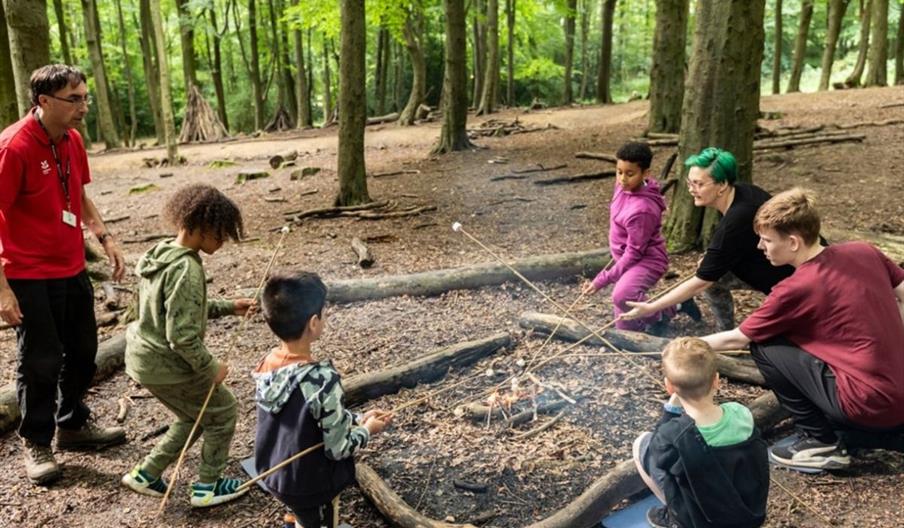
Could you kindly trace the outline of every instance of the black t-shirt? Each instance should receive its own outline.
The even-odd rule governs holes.
[[[757,246],[759,239],[753,228],[754,217],[759,207],[772,197],[769,193],[752,184],[736,184],[734,200],[717,226],[702,262],[695,275],[702,280],[715,282],[728,272],[732,272],[737,277],[759,291],[768,294],[773,286],[793,273],[794,269],[790,264],[778,267],[772,265]]]

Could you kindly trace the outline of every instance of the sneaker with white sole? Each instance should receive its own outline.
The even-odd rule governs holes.
[[[828,443],[823,442],[811,436],[803,434],[792,444],[783,445],[780,443],[769,448],[769,457],[775,464],[786,466],[792,469],[797,468],[810,468],[824,470],[834,470],[847,468],[850,464],[850,458],[842,442]]]
[[[140,494],[156,497],[162,497],[166,492],[167,488],[167,484],[162,477],[158,477],[154,478],[143,470],[136,466],[131,472],[124,475],[120,482],[125,486]]]
[[[197,482],[190,485],[191,497],[190,502],[193,507],[209,507],[225,503],[236,499],[247,493],[250,488],[245,488],[239,491],[237,491],[242,484],[242,480],[220,477],[215,483],[203,483]]]

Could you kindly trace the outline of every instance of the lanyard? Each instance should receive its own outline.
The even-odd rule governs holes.
[[[35,114],[35,118],[48,137],[52,154],[54,158],[57,170],[57,174],[63,191],[66,202],[66,210],[71,212],[71,200],[69,188],[69,182],[71,174],[71,159],[67,159],[66,171],[63,173],[62,161],[57,149],[51,138],[48,130],[39,117]]]

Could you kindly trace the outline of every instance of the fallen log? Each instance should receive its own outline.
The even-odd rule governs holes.
[[[367,126],[385,123],[389,122],[398,121],[400,114],[396,112],[395,112],[381,116],[376,116],[367,118],[366,123]]]
[[[413,174],[420,174],[421,171],[416,169],[403,169],[401,170],[392,171],[384,172],[379,172],[371,174],[370,177],[375,178],[394,176],[398,175]]]
[[[495,420],[504,417],[503,409],[498,405],[494,405],[492,409],[488,406],[481,403],[472,402],[464,405],[455,410],[455,414],[462,417],[478,423],[488,420]],[[562,399],[557,399],[543,402],[537,405],[536,410],[536,414],[548,414],[552,412],[560,410],[567,402]],[[527,421],[533,416],[534,412],[533,407],[516,413],[506,420],[508,426],[518,425]]]
[[[282,167],[284,163],[297,160],[298,154],[297,150],[292,150],[287,152],[280,154],[275,155],[270,157],[269,162],[270,166],[274,169],[278,169]]]
[[[646,132],[645,137],[651,139],[665,139],[678,141],[678,134],[676,133]]]
[[[582,159],[590,159],[606,161],[613,163],[617,163],[617,158],[613,155],[601,153],[583,151],[575,153],[575,158]]]
[[[561,164],[548,167],[541,164],[536,164],[538,166],[519,170],[512,170],[512,174],[524,174],[538,172],[543,172],[552,171],[565,168],[569,165],[565,164]]]
[[[612,329],[607,329],[603,335],[612,345],[629,352],[661,352],[670,340],[639,332]],[[753,361],[717,354],[717,366],[719,373],[727,378],[759,386],[765,385],[765,381]],[[546,335],[559,325],[562,318],[556,315],[533,312],[523,312],[519,319],[519,326]],[[574,342],[581,340],[591,334],[588,330],[572,319],[568,318],[563,321],[556,332],[555,337],[562,340]],[[603,342],[595,336],[591,336],[584,343],[590,346],[604,346]]]
[[[343,383],[346,403],[350,406],[389,394],[393,394],[404,388],[412,388],[422,383],[428,383],[441,378],[453,367],[461,367],[470,365],[487,356],[513,345],[511,336],[503,332],[478,340],[463,342],[438,350],[400,366],[388,368],[375,373],[353,376]]]
[[[861,142],[865,139],[865,135],[848,134],[844,135],[822,136],[818,137],[801,139],[792,139],[766,143],[754,144],[754,151],[759,151],[777,148],[791,148],[804,145],[827,143],[831,144],[852,141]]]
[[[339,216],[352,216],[363,219],[370,220],[377,220],[391,218],[397,218],[413,216],[426,212],[434,211],[438,208],[434,205],[430,205],[426,206],[416,206],[396,211],[381,212],[369,211],[365,211],[350,213],[344,213]]]
[[[528,178],[524,175],[514,174],[507,174],[505,175],[494,176],[489,179],[489,181],[519,180],[523,180]]]
[[[375,260],[368,246],[359,238],[353,237],[350,244],[357,257],[357,265],[365,269],[369,268],[374,264]]]
[[[565,507],[544,520],[531,524],[527,528],[589,528],[599,526],[600,519],[611,511],[613,507],[632,496],[647,489],[636,470],[633,460],[628,459],[618,464],[604,476],[589,486],[580,496]],[[788,415],[779,406],[777,400],[771,391],[755,400],[748,406],[752,412],[757,426],[764,431]]]
[[[867,127],[874,127],[896,125],[900,124],[904,124],[904,119],[889,119],[880,121],[866,122],[836,125],[836,128],[843,130],[847,130],[856,128]]]
[[[477,528],[472,524],[454,524],[429,518],[419,513],[410,506],[388,486],[386,482],[368,465],[359,461],[355,466],[358,486],[362,493],[393,526],[400,528]]]
[[[675,146],[679,145],[678,144],[678,136],[672,138],[658,139],[653,139],[646,142],[650,147]]]
[[[359,205],[318,208],[299,211],[290,211],[282,213],[286,219],[298,223],[305,218],[314,217],[326,218],[338,216],[344,212],[353,211],[358,211],[386,207],[389,201],[373,201],[368,203]]]
[[[543,186],[561,184],[567,184],[585,181],[596,180],[614,177],[616,173],[615,169],[597,172],[557,177],[540,180],[535,180],[533,184]]]

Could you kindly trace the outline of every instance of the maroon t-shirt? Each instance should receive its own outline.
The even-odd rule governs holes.
[[[762,342],[775,336],[784,336],[809,353],[825,362],[836,375],[839,402],[848,419],[859,425],[883,428],[904,424],[904,325],[893,290],[904,280],[904,271],[873,246],[859,241],[828,246],[819,255],[798,267],[792,275],[776,285],[761,307],[741,324],[740,331],[754,342]]]

